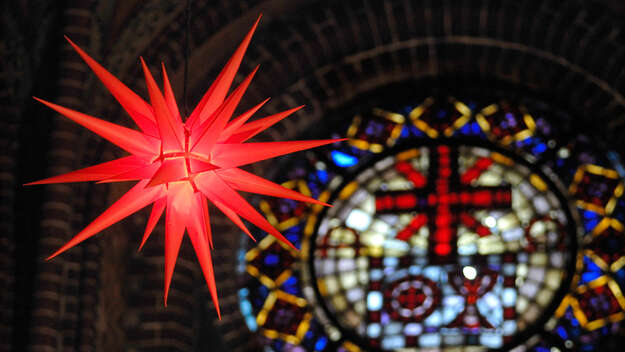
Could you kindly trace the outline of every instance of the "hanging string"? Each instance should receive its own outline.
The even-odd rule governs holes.
[[[189,115],[187,97],[188,71],[189,49],[190,23],[190,18],[191,0],[187,0],[186,4],[185,15],[185,28],[184,51],[184,66],[183,89],[183,113],[186,119]]]

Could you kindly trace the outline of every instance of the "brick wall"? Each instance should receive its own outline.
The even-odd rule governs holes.
[[[85,198],[70,184],[46,186],[45,199],[42,205],[41,229],[37,259],[37,272],[35,277],[29,351],[85,351],[92,350],[95,313],[91,310],[82,308],[95,305],[95,290],[98,275],[97,256],[98,251],[97,243],[90,242],[51,261],[45,261],[45,258],[61,246],[74,235],[82,220],[77,210],[84,209]],[[77,126],[63,118],[56,118],[50,133],[50,148],[47,153],[50,164],[48,174],[58,174],[70,171],[74,166],[78,151],[77,147]],[[84,109],[81,90],[87,69],[77,56],[71,54],[66,48],[59,65],[61,79],[58,83],[55,101],[62,105],[79,110]],[[62,14],[64,25],[63,31],[80,45],[87,46],[89,41],[93,2],[89,1],[68,2]],[[59,45],[62,38],[57,38]]]

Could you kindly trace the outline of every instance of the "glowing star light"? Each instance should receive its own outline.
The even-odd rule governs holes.
[[[240,218],[245,219],[289,245],[294,246],[282,235],[237,192],[242,191],[326,205],[316,200],[244,171],[238,167],[258,161],[335,142],[341,140],[324,140],[254,143],[244,142],[301,108],[296,108],[250,122],[251,116],[265,104],[266,100],[231,120],[234,112],[258,68],[254,69],[237,88],[227,95],[241,61],[261,17],[256,22],[184,124],[163,65],[163,92],[159,88],[142,58],[141,59],[150,99],[150,104],[138,96],[67,38],[69,42],[140,128],[139,132],[36,98],[37,100],[130,153],[125,157],[32,183],[28,185],[86,181],[113,182],[140,181],[90,224],[50,257],[54,257],[150,204],[154,204],[139,248],[143,246],[162,214],[166,208],[165,261],[165,278],[164,299],[166,304],[171,280],[182,239],[186,229],[196,253],[218,314],[219,308],[211,256],[212,242],[207,198],[249,236],[253,237]]]

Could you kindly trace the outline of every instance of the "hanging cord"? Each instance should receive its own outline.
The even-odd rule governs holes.
[[[191,0],[187,0],[186,4],[185,17],[185,28],[184,51],[184,66],[183,89],[183,113],[186,119],[189,115],[187,97],[188,71],[189,49],[190,23],[190,18]]]

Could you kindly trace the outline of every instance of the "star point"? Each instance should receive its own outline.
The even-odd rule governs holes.
[[[101,183],[138,181],[133,187],[75,236],[47,259],[51,259],[148,205],[153,205],[139,248],[141,250],[161,217],[165,212],[165,270],[164,301],[166,305],[175,265],[185,231],[190,238],[218,314],[220,314],[211,255],[213,245],[207,201],[211,202],[255,242],[254,238],[244,223],[243,218],[297,250],[294,246],[238,193],[242,191],[324,205],[328,205],[243,170],[241,166],[278,156],[342,141],[342,139],[279,142],[245,143],[251,138],[302,108],[302,106],[249,122],[250,118],[270,99],[265,100],[233,119],[233,114],[257,71],[258,65],[229,95],[228,93],[259,20],[260,16],[211,86],[184,123],[165,68],[161,62],[163,89],[159,88],[144,60],[140,58],[149,95],[149,103],[133,92],[93,59],[66,36],[68,41],[138,126],[139,130],[128,128],[34,97],[38,101],[123,149],[132,155],[27,184],[32,185],[71,182],[95,181]]]

